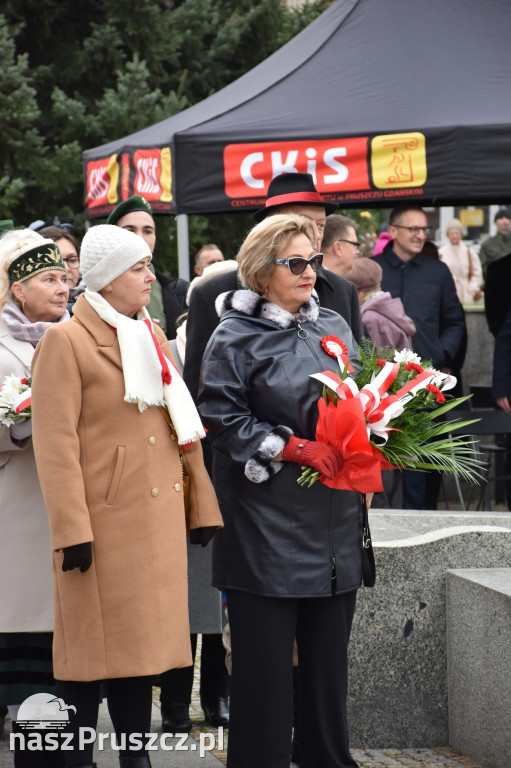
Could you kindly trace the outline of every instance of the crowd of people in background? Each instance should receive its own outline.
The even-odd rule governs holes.
[[[315,485],[305,497],[295,485],[302,463],[333,477],[344,459],[336,450],[314,439],[315,390],[305,383],[318,366],[302,340],[336,332],[354,361],[364,336],[376,346],[412,350],[439,370],[460,378],[468,341],[464,306],[485,300],[489,326],[496,339],[493,396],[503,412],[511,412],[511,301],[505,288],[511,275],[511,214],[503,207],[495,216],[496,233],[476,249],[465,241],[460,219],[449,220],[441,247],[432,242],[426,212],[412,204],[393,210],[378,236],[361,237],[356,220],[337,213],[337,204],[322,200],[309,173],[277,175],[269,184],[266,201],[235,258],[228,258],[215,243],[206,243],[195,253],[192,282],[157,271],[152,262],[157,233],[150,203],[137,194],[118,204],[104,223],[90,227],[80,244],[69,220],[36,221],[29,228],[7,220],[0,223],[0,387],[8,376],[32,379],[33,416],[0,425],[0,579],[9,585],[0,614],[0,712],[8,710],[15,733],[20,704],[35,692],[51,692],[80,710],[74,721],[75,750],[41,754],[41,767],[93,768],[92,746],[78,749],[77,728],[97,725],[98,701],[105,695],[116,733],[149,733],[152,685],[159,685],[163,732],[189,733],[193,724],[189,713],[198,636],[202,636],[199,701],[209,725],[229,728],[228,767],[288,768],[290,757],[305,768],[356,768],[350,753],[346,714],[348,642],[361,575],[359,527],[362,511],[361,494]],[[373,506],[412,509],[436,508],[440,473],[389,472]],[[127,747],[120,752],[121,768],[150,768],[147,750]],[[229,675],[222,636],[228,616],[233,664]],[[329,511],[334,503],[345,513],[333,522]],[[334,361],[324,354],[324,370],[334,369]],[[29,768],[18,751],[16,768]],[[252,736],[263,723],[267,735]]]

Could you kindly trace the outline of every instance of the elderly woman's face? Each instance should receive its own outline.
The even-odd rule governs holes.
[[[68,273],[61,270],[49,270],[38,273],[32,277],[20,283],[15,283],[12,288],[13,294],[21,305],[24,314],[30,322],[54,322],[61,318],[66,309],[69,292]]]
[[[287,264],[276,265],[266,288],[265,295],[268,300],[280,306],[293,314],[297,313],[301,305],[310,299],[316,280],[316,274],[309,264],[301,275],[292,274]],[[300,257],[307,260],[314,255],[315,251],[306,235],[301,234],[293,237],[287,246],[282,247],[277,255],[277,259],[289,259],[295,257]]]
[[[451,244],[455,245],[459,244],[462,238],[462,234],[458,228],[451,228],[447,233],[448,238]]]
[[[99,292],[119,313],[132,317],[143,307],[150,303],[151,291],[151,284],[156,278],[149,268],[150,258],[146,257],[118,277]]]

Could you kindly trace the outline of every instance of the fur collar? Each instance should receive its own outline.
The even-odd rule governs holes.
[[[317,301],[317,294],[313,292],[313,298],[300,306],[298,313],[294,315],[276,304],[269,301],[253,291],[246,289],[241,289],[223,293],[218,296],[215,303],[216,311],[220,318],[226,312],[231,309],[251,317],[261,318],[272,321],[283,329],[295,327],[297,323],[315,322],[319,315],[319,305]]]

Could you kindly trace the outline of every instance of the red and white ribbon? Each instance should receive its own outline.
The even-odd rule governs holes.
[[[425,388],[430,384],[441,386],[443,391],[453,388],[456,384],[456,378],[447,374],[434,370],[425,370],[416,376],[393,395],[388,394],[388,389],[396,378],[400,367],[398,363],[386,362],[381,371],[366,385],[359,390],[354,380],[350,378],[343,380],[337,375],[329,371],[310,375],[335,392],[340,399],[359,398],[366,421],[368,437],[373,433],[386,443],[390,431],[389,422],[402,414],[405,406],[419,391]]]
[[[14,398],[12,407],[14,411],[18,414],[20,414],[24,411],[31,406],[31,388],[24,391],[18,395]]]

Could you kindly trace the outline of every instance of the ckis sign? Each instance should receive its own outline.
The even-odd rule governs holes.
[[[420,197],[423,193],[422,187],[427,179],[426,140],[424,135],[416,131],[384,135],[321,140],[235,144],[225,146],[223,157],[224,163],[225,193],[230,198],[232,208],[264,202],[265,192],[271,179],[281,173],[298,172],[312,174],[316,188],[326,200],[349,201],[380,200],[399,197]]]
[[[225,193],[232,198],[260,197],[264,195],[270,180],[281,173],[289,172],[312,173],[317,190],[324,195],[346,189],[366,190],[370,188],[367,161],[368,136],[352,138],[306,141],[293,141],[250,144],[230,144],[224,150]]]

